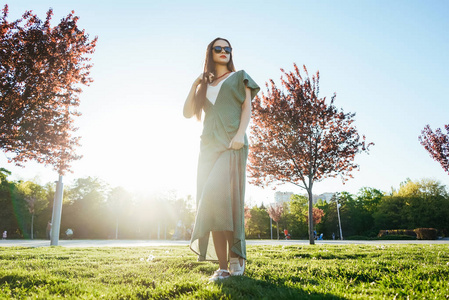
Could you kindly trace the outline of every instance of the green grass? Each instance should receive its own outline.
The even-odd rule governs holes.
[[[208,262],[198,262],[187,246],[118,248],[73,248],[53,247],[31,248],[0,248],[0,299],[53,298],[112,299],[170,299],[175,298],[190,299],[375,299],[449,299],[449,245],[382,245],[252,246],[248,246],[248,260],[246,276],[234,277],[217,284],[208,284],[208,278],[218,266]]]

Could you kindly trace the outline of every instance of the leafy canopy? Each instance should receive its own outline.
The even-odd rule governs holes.
[[[334,106],[335,93],[329,103],[325,98],[319,98],[319,71],[310,79],[305,65],[304,70],[307,77],[303,78],[297,66],[294,64],[294,72],[286,72],[281,69],[285,78],[281,77],[283,89],[279,89],[272,80],[267,85],[267,93],[253,99],[253,116],[251,128],[251,142],[249,160],[249,171],[253,183],[260,186],[276,181],[283,183],[290,182],[306,189],[311,189],[314,181],[319,181],[329,177],[341,176],[343,182],[352,177],[352,171],[358,167],[354,160],[356,154],[368,150],[365,144],[365,137],[360,137],[354,124],[354,113],[345,113]]]
[[[89,36],[77,26],[78,17],[74,16],[73,11],[52,28],[50,23],[53,12],[49,10],[44,22],[30,11],[25,12],[21,19],[11,22],[7,20],[9,6],[5,5],[0,20],[0,149],[13,155],[9,160],[20,166],[29,159],[51,166],[62,175],[70,168],[69,162],[82,158],[75,153],[75,149],[79,144],[79,137],[71,136],[77,129],[73,125],[74,117],[81,115],[76,109],[79,105],[79,95],[82,91],[79,85],[88,85],[92,80],[89,76],[91,66],[86,55],[94,53],[97,37],[89,42]]]
[[[443,170],[449,174],[449,124],[444,126],[447,132],[445,135],[439,127],[434,131],[427,124],[422,131],[422,135],[418,137],[420,142],[429,153],[432,158],[441,164]]]

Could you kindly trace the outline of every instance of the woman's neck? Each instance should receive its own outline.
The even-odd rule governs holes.
[[[227,67],[227,65],[218,65],[218,63],[215,67],[215,78],[217,78],[228,72],[229,72],[229,71]]]

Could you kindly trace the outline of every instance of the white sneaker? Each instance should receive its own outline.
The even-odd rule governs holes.
[[[215,271],[213,275],[209,278],[209,282],[214,282],[228,278],[231,276],[229,271],[224,269],[217,269],[219,270]]]
[[[243,258],[243,263],[244,264],[240,265],[239,257],[230,257],[230,264],[229,268],[231,276],[242,276],[245,270],[245,261]]]

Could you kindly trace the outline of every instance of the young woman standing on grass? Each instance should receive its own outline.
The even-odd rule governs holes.
[[[197,211],[195,223],[189,248],[198,255],[198,261],[210,260],[219,262],[219,268],[209,280],[214,281],[227,278],[232,275],[241,275],[245,272],[246,248],[244,225],[244,203],[246,162],[248,154],[248,141],[245,133],[251,117],[251,101],[260,89],[247,73],[242,70],[236,72],[233,64],[231,44],[226,39],[216,38],[207,47],[204,71],[194,82],[185,102],[183,113],[186,118],[190,118],[195,115],[200,121],[203,110],[205,113],[198,166],[197,189]],[[228,267],[228,253],[230,258]]]

